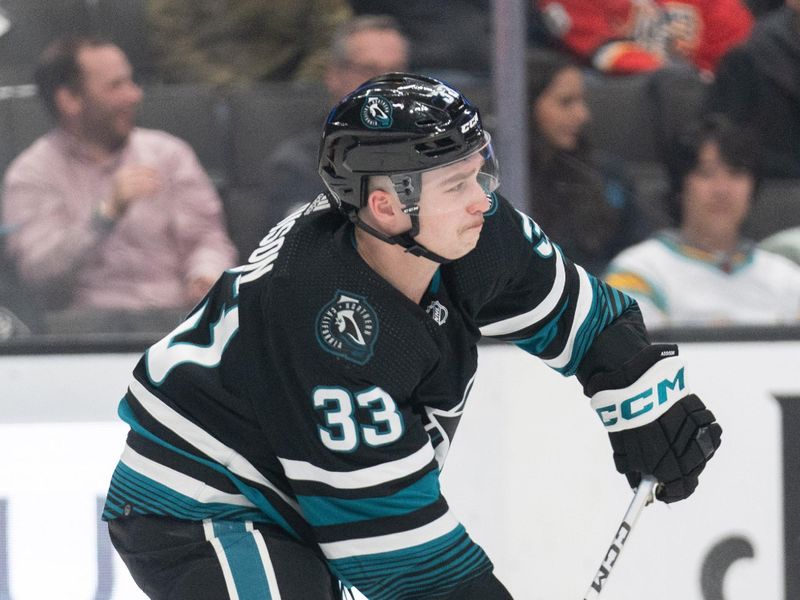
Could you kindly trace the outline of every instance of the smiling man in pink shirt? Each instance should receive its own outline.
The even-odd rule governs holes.
[[[2,206],[4,223],[10,230],[6,248],[25,284],[48,299],[48,303],[75,309],[145,310],[189,307],[201,298],[216,278],[236,261],[236,252],[226,233],[220,199],[189,145],[166,132],[135,127],[135,120],[143,91],[133,82],[131,66],[122,50],[108,42],[84,38],[59,39],[45,51],[35,74],[41,97],[58,126],[37,140],[12,163],[5,176]]]

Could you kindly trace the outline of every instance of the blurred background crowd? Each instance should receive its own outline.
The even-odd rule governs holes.
[[[316,169],[318,138],[328,108],[362,81],[388,71],[409,70],[439,77],[459,88],[480,107],[488,128],[501,125],[497,86],[496,6],[489,0],[415,1],[283,0],[0,0],[0,328],[0,341],[39,336],[121,333],[163,333],[173,328],[223,270],[245,260],[273,224],[323,190]],[[512,148],[524,147],[523,193],[511,202],[532,216],[573,261],[637,298],[649,327],[797,324],[800,319],[800,0],[526,0],[524,46],[519,57],[524,85],[524,113],[496,139],[502,169]]]

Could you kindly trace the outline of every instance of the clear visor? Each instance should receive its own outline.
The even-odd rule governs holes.
[[[422,186],[429,185],[442,191],[452,181],[459,181],[467,176],[475,178],[485,194],[489,195],[499,187],[499,170],[498,165],[489,134],[484,132],[484,142],[479,148],[468,155],[453,162],[421,172],[422,180]]]
[[[487,196],[493,192],[499,187],[500,181],[499,165],[491,142],[491,137],[487,131],[485,134],[486,139],[486,143],[478,152],[483,160],[483,162],[477,177],[478,182]]]

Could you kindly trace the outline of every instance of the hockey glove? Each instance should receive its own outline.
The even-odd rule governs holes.
[[[721,428],[715,421],[714,416],[696,395],[691,394],[678,401],[655,421],[636,428],[609,433],[616,467],[619,472],[625,474],[631,487],[637,487],[643,474],[653,474],[661,484],[657,498],[667,503],[684,499],[693,493],[698,484],[698,477],[721,443]]]
[[[596,391],[592,397],[592,406],[600,417],[609,434],[617,470],[626,475],[631,487],[637,487],[643,475],[654,475],[661,484],[657,497],[665,502],[674,502],[688,497],[697,487],[699,475],[720,444],[721,428],[716,422],[714,416],[697,396],[691,393],[686,383],[684,367],[674,345],[659,345],[649,347],[616,372],[597,375],[589,384]]]

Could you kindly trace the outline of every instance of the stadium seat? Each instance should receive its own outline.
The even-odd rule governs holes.
[[[285,215],[277,211],[270,205],[265,187],[260,185],[239,186],[226,190],[222,197],[228,232],[231,240],[238,251],[241,262],[245,262],[253,250],[257,247],[260,240],[267,234],[270,227],[282,219]]]
[[[328,106],[324,89],[318,86],[275,83],[234,91],[229,95],[232,171],[235,186],[259,185],[263,180],[263,162],[270,152],[281,142],[296,133],[312,127],[319,127],[321,132]]]
[[[609,77],[598,75],[586,75],[586,95],[592,118],[587,127],[587,133],[594,146],[617,157],[634,162],[653,162],[660,160],[655,137],[655,117],[649,92],[650,80],[649,75],[633,75],[622,77]]]
[[[6,169],[14,157],[13,147],[8,142],[12,134],[10,101],[9,98],[0,98],[0,139],[3,142],[0,142],[0,181]]]
[[[762,181],[758,196],[747,221],[744,230],[747,236],[759,241],[779,231],[793,227],[800,226],[800,180],[794,179],[768,179]]]
[[[218,189],[222,189],[228,185],[229,179],[226,160],[224,110],[219,97],[211,87],[191,84],[171,84],[144,86],[144,97],[138,120],[139,126],[164,130],[186,141],[193,147],[199,159]]]
[[[667,154],[677,138],[687,127],[693,121],[701,116],[709,84],[693,72],[678,70],[665,70],[654,73],[650,78],[649,87],[649,100],[657,118],[654,119],[654,132],[657,149],[662,160],[667,158]]]
[[[38,138],[54,126],[54,122],[36,95],[27,95],[25,96],[17,96],[9,98],[10,136],[5,142],[9,144],[12,154],[12,158],[17,156]]]
[[[652,231],[675,226],[666,209],[666,197],[669,190],[669,181],[666,169],[662,163],[654,162],[638,162],[630,165],[629,171],[634,183],[635,192],[634,199],[638,212],[644,220],[644,229]]]
[[[284,140],[311,127],[322,129],[328,108],[326,95],[323,87],[288,83],[270,83],[251,88],[231,91],[227,99],[229,114],[229,168],[232,184],[223,196],[229,234],[244,261],[270,227],[284,216],[285,208],[269,204],[270,173],[265,172],[265,162],[272,151]]]
[[[155,78],[154,52],[150,41],[149,28],[146,7],[146,0],[94,0],[90,3],[91,7],[92,31],[98,36],[113,42],[124,51],[133,67],[137,80],[147,84]]]
[[[6,86],[32,83],[34,67],[42,51],[53,39],[66,34],[87,34],[91,27],[88,4],[85,0],[4,0],[2,7],[11,24],[9,30],[0,37],[0,86]]]

